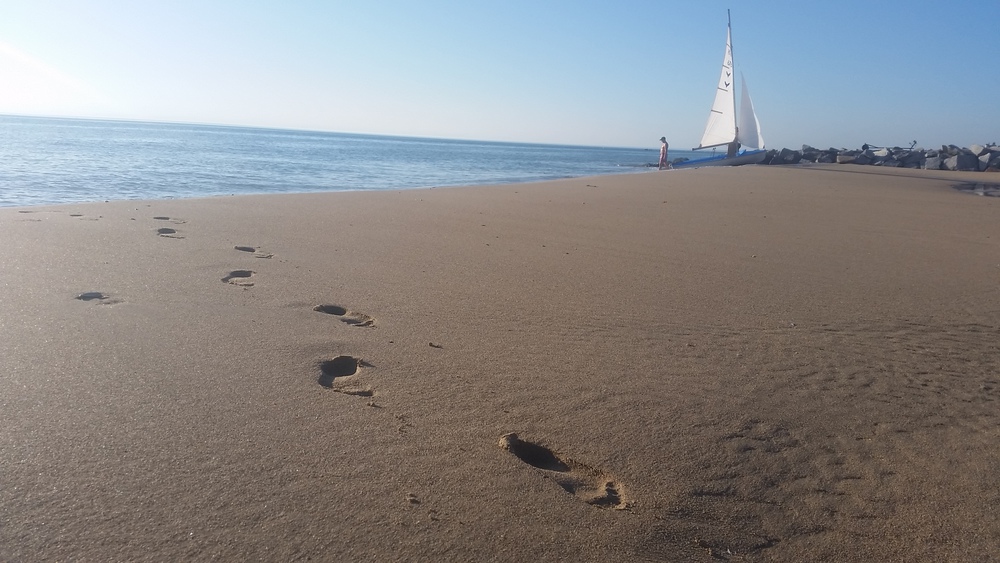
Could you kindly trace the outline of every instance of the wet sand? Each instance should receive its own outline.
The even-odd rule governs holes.
[[[1000,200],[955,191],[954,183],[989,181],[985,175],[830,165],[668,171],[507,186],[105,203],[0,209],[4,257],[0,275],[0,561],[80,560],[565,561],[979,561],[996,557],[1000,541]]]

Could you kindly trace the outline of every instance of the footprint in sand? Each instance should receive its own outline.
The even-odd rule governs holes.
[[[230,272],[227,276],[223,277],[220,281],[234,285],[246,287],[250,287],[254,285],[254,282],[250,281],[251,278],[255,272],[248,270],[235,270]]]
[[[103,305],[111,305],[123,302],[120,299],[114,298],[101,292],[87,292],[79,294],[75,299],[88,302],[93,301]]]
[[[371,365],[363,360],[350,356],[343,355],[319,363],[320,374],[317,382],[322,386],[340,393],[357,396],[372,397],[376,394],[370,387],[351,384],[343,385],[335,385],[335,379],[349,377],[357,374],[361,367],[371,367]]]
[[[176,230],[172,228],[165,228],[158,228],[156,231],[159,236],[167,238],[183,239],[184,237],[178,234]]]
[[[332,315],[339,317],[341,321],[350,325],[359,327],[374,328],[375,324],[375,319],[368,315],[361,313],[350,311],[343,307],[336,305],[325,304],[327,305],[317,305],[313,310],[319,312]]]
[[[264,252],[255,247],[249,246],[235,246],[234,249],[240,251],[244,252],[253,253],[254,257],[259,258],[269,259],[273,257],[273,254]]]
[[[168,216],[154,216],[153,219],[156,220],[168,221],[174,224],[183,224],[187,222],[185,220],[175,219]]]
[[[552,479],[568,492],[580,498],[589,504],[602,508],[626,509],[627,505],[622,493],[622,485],[612,476],[607,473],[569,459],[562,459],[549,449],[537,444],[521,440],[514,432],[500,437],[499,447],[509,452],[522,461],[542,471],[545,476]]]

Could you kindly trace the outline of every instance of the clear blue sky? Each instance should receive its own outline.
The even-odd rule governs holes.
[[[735,63],[749,82],[765,139],[770,147],[858,147],[861,143],[907,145],[914,139],[922,146],[1000,142],[1000,73],[996,61],[1000,26],[1000,0],[956,1],[721,2],[505,0],[501,2],[349,0],[268,2],[249,0],[4,0],[0,5],[0,113],[190,122],[452,138],[655,148],[662,134],[678,149],[697,145],[711,105],[723,55],[727,7],[732,9]]]

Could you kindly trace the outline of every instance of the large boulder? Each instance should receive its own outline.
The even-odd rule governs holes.
[[[997,151],[990,150],[992,151],[990,153],[991,157],[985,170],[985,171],[990,172],[1000,172],[1000,148],[999,146]]]
[[[941,157],[937,156],[933,156],[925,159],[923,166],[923,168],[930,170],[940,170],[942,167],[943,161]]]
[[[969,151],[974,155],[978,157],[984,154],[988,149],[982,145],[974,144],[969,147]]]
[[[841,164],[845,164],[852,163],[856,160],[856,156],[848,153],[841,153],[836,156],[836,163]]]
[[[946,169],[956,171],[979,171],[979,162],[978,158],[971,154],[961,153],[946,159],[944,165]]]
[[[979,164],[978,165],[978,171],[983,171],[987,169],[991,160],[991,152],[985,151],[982,155],[978,157]]]
[[[815,148],[808,145],[803,145],[801,153],[801,160],[812,162],[817,162],[820,157],[823,153],[819,150]]]
[[[770,164],[775,164],[779,165],[784,164],[797,164],[802,158],[802,153],[798,151],[794,151],[786,148],[782,148],[771,159]]]
[[[901,161],[903,167],[910,168],[921,168],[926,157],[922,150],[915,150],[913,151],[906,151],[897,158]]]

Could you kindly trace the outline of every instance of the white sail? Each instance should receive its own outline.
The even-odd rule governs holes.
[[[731,40],[731,31],[727,29],[726,51],[716,95],[699,148],[705,148],[727,144],[736,140],[735,91],[734,87],[733,62]]]
[[[742,91],[739,116],[738,135],[737,139],[742,145],[760,149],[764,148],[764,141],[761,135],[759,122],[755,114],[752,101],[748,89],[746,80],[741,71],[741,77]]]

